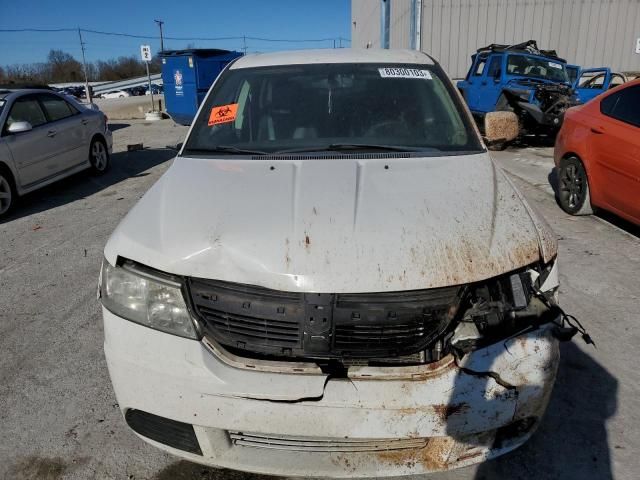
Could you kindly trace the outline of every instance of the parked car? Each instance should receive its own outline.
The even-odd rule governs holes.
[[[119,406],[129,427],[146,441],[173,454],[198,463],[286,476],[385,476],[419,474],[464,466],[506,453],[530,438],[546,409],[559,361],[556,296],[558,287],[556,236],[489,156],[450,79],[430,56],[410,50],[339,49],[247,55],[232,62],[217,78],[204,101],[176,161],[120,223],[106,245],[99,286],[104,322],[106,360]]]
[[[20,196],[85,169],[90,169],[99,174],[107,171],[112,145],[112,136],[107,126],[107,118],[102,112],[86,108],[67,96],[48,90],[25,89],[19,90],[0,90],[0,216],[6,215],[12,208]]]
[[[152,84],[151,89],[151,91],[147,88],[145,91],[145,95],[150,95],[150,92],[152,91],[154,95],[163,93],[163,87],[162,85]]]
[[[131,95],[128,91],[124,90],[116,90],[114,91],[107,92],[101,94],[101,98],[109,99],[110,98],[121,98],[130,97]]]
[[[611,72],[609,68],[604,67],[581,70],[579,77],[575,83],[575,87],[578,103],[585,103],[599,95],[611,89],[626,83],[627,79],[623,74]]]
[[[640,224],[640,133],[640,80],[636,80],[604,93],[585,105],[570,109],[566,115],[564,124],[556,140],[555,153],[555,162],[558,174],[558,200],[561,207],[568,213],[575,215],[592,213],[595,207],[610,211],[636,224]]]
[[[472,57],[472,64],[465,79],[460,81],[457,85],[470,109],[479,122],[481,129],[483,119],[486,113],[496,111],[514,111],[519,118],[521,130],[525,132],[534,132],[555,133],[560,128],[565,110],[577,103],[567,69],[566,61],[558,57],[555,51],[539,49],[534,40],[516,45],[492,45],[480,49]]]
[[[138,96],[145,95],[146,90],[146,86],[136,86],[129,89],[128,88],[129,93],[133,96]]]

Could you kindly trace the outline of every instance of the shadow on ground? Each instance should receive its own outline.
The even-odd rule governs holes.
[[[125,128],[129,127],[132,125],[129,123],[109,123],[109,130],[112,132]]]
[[[186,461],[177,461],[164,468],[153,476],[151,480],[277,480],[282,477],[268,476],[235,471],[224,469],[214,469],[206,467]]]
[[[613,480],[610,449],[624,448],[619,445],[609,445],[606,430],[606,421],[616,412],[618,383],[613,376],[573,342],[561,345],[561,361],[557,379],[549,406],[539,429],[529,442],[516,451],[480,465],[474,480],[522,480],[536,478],[554,480]]]
[[[175,157],[176,151],[172,149],[146,149],[137,151],[113,153],[111,157],[111,166],[105,175],[95,176],[88,171],[81,172],[26,195],[20,198],[13,212],[0,222],[4,223],[70,203],[92,195],[131,177],[139,177],[149,175],[145,171]],[[113,194],[118,195],[114,190]]]
[[[640,238],[640,225],[636,225],[614,214],[601,209],[595,209],[594,214],[615,226],[639,238]],[[554,166],[548,175],[548,181],[553,189],[558,207],[561,208],[559,204],[559,182],[557,170]]]

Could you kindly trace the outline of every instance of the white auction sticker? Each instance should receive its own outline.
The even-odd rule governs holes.
[[[379,72],[381,77],[386,78],[397,78],[420,79],[432,79],[431,73],[427,70],[397,67],[387,67],[385,68],[379,68]]]
[[[558,63],[550,62],[548,62],[548,65],[553,68],[558,69],[562,69],[562,65]]]

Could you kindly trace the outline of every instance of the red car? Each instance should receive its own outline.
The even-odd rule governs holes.
[[[555,163],[558,175],[558,199],[561,207],[569,214],[576,215],[592,213],[592,208],[600,208],[614,213],[636,224],[640,224],[640,79],[625,84],[597,97],[586,104],[568,110],[555,144]]]

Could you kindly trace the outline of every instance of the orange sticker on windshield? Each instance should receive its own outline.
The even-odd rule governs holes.
[[[237,103],[220,106],[212,107],[208,122],[208,126],[211,126],[224,123],[232,122],[236,120],[238,105]]]

